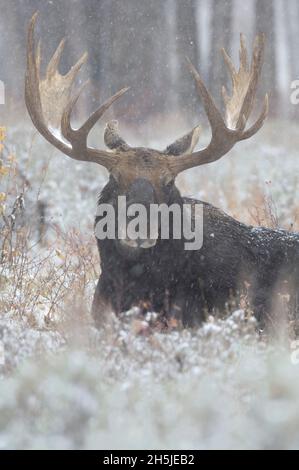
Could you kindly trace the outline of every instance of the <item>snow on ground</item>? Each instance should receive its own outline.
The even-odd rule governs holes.
[[[276,341],[260,336],[254,320],[237,307],[223,318],[211,319],[196,331],[158,331],[151,327],[151,319],[141,319],[137,309],[127,313],[119,320],[115,320],[106,331],[98,332],[94,329],[88,312],[99,266],[92,235],[92,222],[98,192],[107,179],[105,171],[92,165],[74,162],[54,151],[26,125],[8,129],[7,147],[16,158],[17,176],[12,176],[7,203],[7,213],[26,178],[25,211],[19,223],[34,226],[30,232],[30,249],[22,256],[15,250],[12,265],[0,266],[0,449],[17,448],[198,448],[299,448],[299,346],[283,332]],[[240,144],[223,161],[180,175],[179,184],[184,194],[196,196],[213,203],[244,221],[298,228],[299,165],[297,128],[277,122],[269,126],[253,141]],[[46,203],[46,240],[43,245],[36,245],[36,200]],[[134,141],[134,134],[127,129],[128,142],[163,148],[182,131],[165,138],[166,130],[160,126],[160,134],[146,142]],[[0,192],[4,190],[5,182],[1,180]],[[98,140],[95,133],[92,144]]]
[[[225,321],[210,322],[195,332],[174,332],[167,334],[156,333],[148,336],[137,336],[132,329],[118,326],[108,335],[102,335],[89,328],[74,339],[70,337],[68,347],[53,337],[47,339],[49,350],[47,354],[41,353],[34,334],[27,333],[27,350],[35,353],[34,357],[23,361],[22,365],[1,380],[0,409],[0,448],[94,448],[98,449],[171,448],[181,449],[238,448],[298,448],[299,432],[298,396],[299,388],[298,366],[292,364],[289,352],[283,347],[267,345],[256,336],[253,323],[244,321],[242,312],[236,312]],[[15,344],[21,338],[9,331],[7,340],[8,354],[18,355]],[[55,341],[56,353],[52,350]]]

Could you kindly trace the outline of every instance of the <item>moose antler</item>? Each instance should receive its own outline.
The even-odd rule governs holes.
[[[232,82],[232,93],[230,97],[224,87],[222,91],[225,107],[225,119],[223,118],[198,73],[189,60],[188,67],[195,80],[198,92],[203,103],[212,131],[212,138],[210,143],[205,149],[192,153],[199,136],[199,127],[194,128],[191,132],[171,145],[163,152],[140,148],[135,149],[128,146],[118,133],[116,121],[112,121],[106,125],[104,139],[106,144],[113,152],[88,148],[87,141],[90,131],[108,108],[129,89],[124,88],[111,97],[93,113],[79,129],[73,129],[70,122],[72,111],[87,83],[86,81],[72,96],[71,92],[76,76],[87,57],[85,53],[66,75],[61,75],[58,70],[59,62],[65,44],[62,40],[48,65],[45,77],[41,79],[40,75],[41,55],[41,46],[35,47],[34,32],[37,13],[31,19],[28,31],[27,56],[27,66],[25,84],[25,99],[28,111],[37,130],[54,146],[73,159],[98,163],[116,174],[134,169],[135,174],[154,168],[163,172],[168,171],[174,176],[187,169],[216,161],[226,154],[239,141],[251,138],[262,126],[268,113],[268,98],[266,94],[262,111],[256,122],[247,131],[245,128],[253,107],[262,66],[265,39],[263,33],[257,36],[254,44],[252,62],[249,68],[244,38],[241,34],[240,59],[240,66],[237,72],[227,53],[223,50],[224,59],[230,73]]]
[[[41,49],[40,42],[36,50],[34,38],[34,29],[38,13],[35,13],[31,19],[28,31],[27,48],[27,66],[25,82],[25,99],[28,111],[33,122],[38,131],[53,145],[61,151],[74,159],[98,163],[110,170],[119,162],[120,156],[114,153],[93,149],[87,146],[88,135],[93,127],[111,105],[129,89],[123,88],[111,97],[94,112],[78,130],[73,129],[70,122],[72,111],[83,89],[88,82],[84,83],[71,98],[71,92],[74,81],[81,67],[87,59],[86,52],[66,75],[62,76],[58,70],[59,63],[65,41],[62,40],[48,65],[45,78],[40,79]],[[57,125],[64,139],[57,134]]]
[[[188,67],[195,80],[198,92],[203,103],[212,131],[212,138],[210,143],[207,148],[181,157],[177,159],[168,156],[169,165],[173,172],[177,174],[186,169],[216,161],[224,155],[239,141],[247,139],[253,136],[262,126],[268,114],[268,95],[265,96],[263,109],[257,121],[249,129],[245,130],[246,125],[252,111],[257,90],[258,82],[262,68],[264,47],[265,39],[263,34],[259,34],[255,39],[251,67],[249,68],[247,57],[247,52],[243,35],[241,35],[240,43],[240,67],[238,73],[225,50],[223,50],[224,59],[230,73],[232,81],[232,95],[229,96],[224,86],[222,92],[226,111],[224,120],[214,101],[192,63],[188,59]]]

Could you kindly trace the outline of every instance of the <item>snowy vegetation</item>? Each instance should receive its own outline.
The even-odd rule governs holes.
[[[232,304],[217,318],[208,318],[206,324],[194,331],[179,331],[174,324],[165,329],[154,313],[145,316],[136,308],[111,321],[105,331],[97,332],[88,313],[100,266],[93,236],[93,218],[97,196],[106,179],[105,171],[86,164],[75,163],[52,149],[34,133],[28,122],[7,129],[2,151],[0,169],[1,256],[0,279],[0,448],[298,448],[299,436],[298,399],[299,381],[296,347],[297,325],[286,322],[278,326],[273,337],[269,337],[259,330],[246,304]],[[296,128],[281,122],[272,122],[252,141],[236,147],[223,161],[180,175],[179,184],[183,194],[196,196],[213,203],[242,221],[259,225],[299,230],[298,194],[299,160],[298,156],[299,140]],[[168,143],[161,137],[167,134],[161,123],[157,140],[147,144],[161,149]],[[176,136],[182,133],[182,127],[168,123]],[[127,129],[127,137],[133,134]]]

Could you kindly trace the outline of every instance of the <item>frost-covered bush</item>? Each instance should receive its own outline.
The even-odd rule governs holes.
[[[226,320],[211,321],[196,331],[190,331],[136,335],[134,327],[129,321],[124,329],[119,323],[107,334],[98,333],[91,328],[81,332],[84,348],[59,346],[55,355],[40,356],[25,362],[11,375],[0,382],[0,448],[164,448],[298,448],[299,430],[298,402],[299,384],[298,366],[292,365],[287,349],[267,345],[256,336],[253,322],[245,320],[242,312],[236,312]]]
[[[293,448],[299,448],[299,382],[298,365],[291,358],[289,331],[282,332],[279,343],[274,343],[259,332],[256,324],[248,312],[235,305],[194,331],[178,329],[175,323],[162,328],[156,313],[144,315],[135,307],[110,323],[104,331],[98,332],[93,328],[89,312],[91,299],[99,272],[99,261],[92,232],[92,221],[97,195],[106,180],[105,172],[97,167],[76,163],[58,154],[22,124],[7,130],[6,148],[1,157],[0,174],[0,448]],[[255,140],[233,150],[230,155],[216,164],[187,172],[178,178],[182,194],[198,196],[219,206],[241,220],[255,224],[298,229],[298,207],[299,143],[296,127],[281,132],[282,122],[267,127]],[[157,141],[146,144],[163,148],[167,142]],[[281,141],[283,135],[287,135],[285,142]]]

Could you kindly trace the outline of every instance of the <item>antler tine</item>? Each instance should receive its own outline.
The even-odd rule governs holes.
[[[54,77],[58,72],[58,68],[65,44],[65,38],[63,38],[60,42],[52,57],[49,62],[47,67],[46,74],[47,78],[50,79]]]
[[[38,77],[40,74],[41,58],[41,41],[38,41],[38,43],[36,51],[36,60],[35,58],[36,64],[36,68],[38,73]]]
[[[248,139],[254,135],[260,130],[264,123],[267,117],[269,109],[269,101],[268,94],[266,94],[264,99],[264,103],[262,111],[259,117],[255,123],[249,129],[244,132],[243,133],[240,139],[240,140],[244,140]]]
[[[27,68],[25,80],[26,87],[26,91],[29,92],[33,89],[31,88],[38,86],[38,82],[40,65],[40,51],[41,47],[39,42],[38,53],[37,55],[38,59],[36,61],[35,55],[34,32],[34,27],[37,17],[37,13],[35,13],[32,18],[29,26],[27,42]],[[35,98],[36,103],[39,107],[38,111],[41,112],[41,107],[40,96],[38,92]]]
[[[226,65],[229,71],[233,87],[235,83],[235,78],[237,74],[234,64],[232,60],[229,56],[224,48],[222,48],[221,51]]]
[[[86,52],[84,52],[77,62],[77,63],[73,65],[69,71],[65,76],[65,80],[69,80],[70,85],[73,83],[79,71],[86,61],[88,57],[88,53]]]
[[[27,39],[27,66],[25,80],[25,100],[28,111],[33,123],[37,129],[49,142],[54,144],[59,150],[71,156],[71,146],[66,144],[58,139],[55,138],[46,126],[44,118],[40,93],[40,84],[39,80],[40,70],[41,46],[39,41],[36,54],[35,48],[34,33],[35,24],[38,16],[38,11],[32,17],[29,25]]]
[[[28,111],[33,123],[39,132],[53,145],[68,156],[77,160],[94,162],[104,166],[109,170],[113,169],[120,159],[119,154],[90,148],[87,145],[87,136],[92,127],[114,101],[122,95],[128,89],[123,89],[108,100],[77,130],[73,129],[70,122],[72,111],[87,82],[71,97],[71,91],[72,85],[80,69],[85,62],[87,57],[85,52],[77,62],[66,75],[60,75],[58,68],[64,45],[64,39],[60,43],[48,65],[44,79],[40,79],[40,64],[41,60],[40,43],[35,51],[34,30],[38,13],[35,13],[30,22],[28,30],[27,47],[27,67],[25,81],[25,98]],[[60,127],[62,135],[68,142],[63,141],[51,129],[52,123]]]
[[[256,122],[247,131],[245,128],[253,107],[262,67],[265,38],[262,33],[255,38],[251,65],[249,70],[247,52],[244,35],[240,35],[240,64],[238,72],[231,59],[223,48],[222,51],[225,63],[229,71],[232,83],[232,95],[229,96],[224,86],[222,92],[226,110],[226,124],[223,119],[213,100],[195,68],[189,61],[188,66],[196,82],[198,92],[201,98],[211,126],[212,132],[212,138],[210,144],[204,149],[196,152],[183,155],[180,159],[176,159],[172,156],[168,156],[168,163],[174,174],[177,174],[189,168],[216,161],[223,156],[239,141],[247,139],[253,136],[262,126],[268,114],[268,96],[266,94],[262,111]]]
[[[230,98],[224,86],[222,90],[223,97],[226,109],[226,121],[229,127],[242,130],[244,129],[244,125],[249,117],[253,108],[255,96],[262,66],[263,61],[264,41],[264,35],[260,34],[255,39],[252,62],[249,70],[247,55],[247,51],[245,43],[245,38],[243,34],[240,35],[240,50],[239,54],[240,58],[240,66],[237,72],[231,60],[226,51],[222,49],[223,56],[231,77],[233,90],[233,94]]]
[[[241,33],[240,36],[240,49],[239,53],[240,67],[244,67],[242,68],[247,72],[249,68],[248,61],[248,55],[246,46],[245,41],[245,37],[243,33]]]
[[[188,67],[196,83],[197,89],[200,96],[206,112],[211,127],[213,133],[216,129],[220,127],[225,127],[225,124],[223,118],[214,101],[197,71],[193,65],[189,58],[186,58]]]
[[[75,130],[72,127],[70,122],[71,118],[72,111],[80,96],[83,90],[89,82],[89,80],[87,80],[69,102],[65,109],[64,109],[61,121],[61,128],[62,134],[67,140],[72,141],[79,141],[87,143],[87,139],[90,132],[96,123],[102,116],[105,112],[113,103],[115,101],[123,95],[130,88],[124,88],[111,97],[93,113],[87,120],[79,129]]]
[[[89,80],[86,80],[80,87],[77,91],[69,101],[63,112],[61,120],[61,131],[66,140],[71,141],[78,139],[78,131],[73,129],[70,122],[73,109],[84,89],[85,89],[89,82]]]
[[[242,73],[249,73],[248,56],[247,51],[245,43],[245,37],[241,32],[240,37],[240,49],[239,53],[240,67],[239,72],[237,72],[232,60],[224,48],[223,47],[221,51],[226,65],[229,72],[232,84],[234,90],[238,84],[238,76]],[[222,94],[225,106],[229,102],[230,98],[228,94],[225,85],[222,88]]]
[[[131,88],[127,87],[120,90],[111,97],[103,104],[96,110],[92,113],[92,114],[80,128],[78,131],[82,136],[86,136],[86,139],[91,130],[97,122],[102,116],[111,106],[111,105]]]
[[[237,124],[237,128],[241,118],[244,114],[246,121],[247,121],[252,111],[257,90],[258,82],[261,73],[263,61],[264,49],[265,40],[264,35],[261,34],[256,37],[255,42],[252,62],[250,74],[250,79],[247,92],[245,96],[243,104],[240,112],[240,116]],[[242,49],[242,34],[241,36],[241,51]]]
[[[61,58],[65,45],[65,38],[63,38],[59,44],[48,64],[46,74],[48,80],[55,77],[56,74],[58,74],[58,69]],[[77,62],[77,63],[73,65],[69,71],[64,77],[68,82],[68,83],[72,84],[81,68],[87,60],[88,54],[89,53],[85,52],[83,54]]]

